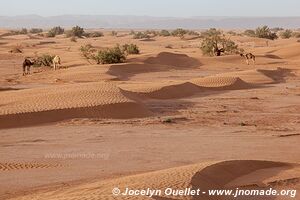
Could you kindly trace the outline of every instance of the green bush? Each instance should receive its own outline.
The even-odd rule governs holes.
[[[216,29],[213,28],[206,31],[201,34],[201,38],[203,38],[200,48],[202,51],[204,55],[214,56],[216,55],[220,56],[216,53],[221,52],[228,54],[235,53],[239,51],[238,46],[234,42],[229,39],[226,38],[224,34],[220,31]]]
[[[274,32],[272,32],[268,26],[264,26],[262,27],[258,27],[255,31],[255,33],[256,37],[261,38],[263,38],[273,40],[278,38],[277,34]]]
[[[296,38],[300,38],[300,32],[293,32],[292,35],[292,37]]]
[[[87,44],[83,46],[81,46],[79,50],[80,50],[81,54],[84,58],[88,60],[93,58],[93,56],[94,50],[92,45],[91,44]]]
[[[20,32],[20,34],[28,34],[28,30],[26,28],[22,28]]]
[[[146,33],[142,32],[138,32],[133,34],[133,39],[148,39],[151,37]]]
[[[83,35],[84,36],[88,38],[102,37],[105,35],[101,32],[97,31],[93,32],[88,32],[90,33],[84,32]]]
[[[183,37],[186,33],[187,35],[188,31],[181,28],[177,28],[179,29],[175,29],[175,30],[171,32],[171,35],[177,37]]]
[[[244,31],[244,35],[251,37],[256,37],[256,34],[254,30],[251,30],[249,29]]]
[[[161,30],[159,34],[160,36],[167,37],[171,35],[171,33],[167,30]]]
[[[55,37],[56,35],[60,35],[64,33],[66,31],[64,29],[59,26],[55,27],[52,27],[54,28],[50,29],[46,35],[48,37]]]
[[[122,46],[122,49],[125,53],[130,54],[139,54],[140,52],[140,51],[137,45],[133,44],[126,44]]]
[[[131,30],[129,34],[130,35],[135,35],[135,31],[133,30]]]
[[[292,37],[293,31],[292,31],[288,29],[286,29],[286,30],[280,33],[280,37],[284,39],[287,39]]]
[[[231,31],[226,32],[230,35],[235,36],[239,35],[236,33],[237,32]]]
[[[84,34],[85,33],[83,28],[79,27],[80,26],[76,26],[71,29],[72,30],[67,31],[66,36],[69,37],[77,37],[81,38]]]
[[[46,37],[55,37],[57,35],[53,32],[49,31],[50,32],[46,33]]]
[[[158,32],[154,30],[146,30],[145,33],[146,34],[150,36],[151,37],[155,37],[159,35],[159,32]]]
[[[268,26],[262,26],[264,27],[259,27],[255,29],[257,30],[246,30],[244,33],[244,35],[248,36],[253,37],[263,38],[273,40],[278,38],[277,34],[271,30]]]
[[[189,35],[198,36],[201,35],[197,32],[192,30],[188,30],[187,33]]]
[[[117,47],[110,48],[103,50],[99,50],[96,54],[92,56],[92,60],[93,58],[97,63],[98,64],[108,64],[121,63],[125,61],[126,60],[126,56],[124,50],[123,52],[119,46],[115,46]]]
[[[43,29],[36,28],[32,28],[32,30],[31,28],[29,32],[33,34],[35,34],[43,32]]]
[[[112,31],[111,34],[111,36],[117,36],[118,34],[118,32],[114,31]]]
[[[50,67],[52,66],[52,62],[55,56],[56,55],[44,54],[40,56],[39,56],[35,59],[34,66],[46,66]]]

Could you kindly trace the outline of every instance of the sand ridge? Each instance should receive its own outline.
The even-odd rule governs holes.
[[[136,84],[135,83],[129,84],[121,84],[119,87],[128,92],[139,95],[139,96],[157,99],[167,99],[188,97],[203,92],[216,91],[249,89],[261,86],[267,84],[275,83],[278,81],[282,81],[285,74],[286,70],[279,68],[278,69],[268,70],[263,70],[259,69],[217,74],[213,76],[203,77],[185,81],[172,81],[156,83],[143,82]]]
[[[44,169],[57,167],[61,167],[61,165],[60,164],[56,164],[38,163],[0,163],[0,171],[4,171],[19,170],[37,169]]]
[[[72,84],[60,86],[62,85],[39,88],[28,89],[13,91],[5,91],[0,93],[1,111],[0,110],[1,127],[9,127],[23,125],[31,125],[40,123],[51,122],[67,119],[81,117],[109,117],[118,118],[139,117],[148,116],[150,113],[144,106],[134,101],[123,95],[121,90],[112,83],[85,83],[73,85]]]

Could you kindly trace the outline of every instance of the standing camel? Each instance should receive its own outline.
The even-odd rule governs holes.
[[[249,65],[249,60],[252,60],[253,64],[255,64],[256,58],[252,53],[249,53],[245,54],[241,53],[240,56],[244,58],[246,61],[247,65]]]
[[[53,59],[52,61],[53,65],[53,69],[56,70],[58,68],[59,68],[60,63],[61,65],[61,60],[59,56],[57,54]]]
[[[31,66],[35,65],[34,64],[34,61],[29,60],[31,59],[26,58],[25,59],[22,66],[23,66],[23,76],[26,76],[24,75],[30,74],[30,70]]]

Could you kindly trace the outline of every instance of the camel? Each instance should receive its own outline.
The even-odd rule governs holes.
[[[57,54],[53,59],[52,61],[54,70],[56,70],[59,66],[61,64],[61,60],[59,56]]]
[[[36,61],[32,61],[28,58],[25,58],[24,62],[23,63],[23,76],[28,75],[26,74],[30,74],[30,70],[31,66],[33,66],[35,62]]]
[[[255,64],[256,57],[251,53],[244,54],[242,53],[239,55],[244,58],[245,58],[247,65],[249,65],[249,60],[252,60],[253,64]]]

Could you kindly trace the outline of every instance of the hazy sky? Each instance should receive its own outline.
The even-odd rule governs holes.
[[[185,17],[196,16],[299,16],[300,0],[1,0],[0,15],[3,16],[8,16],[34,14],[45,16],[50,16],[68,14],[106,15],[137,15],[160,16]]]

